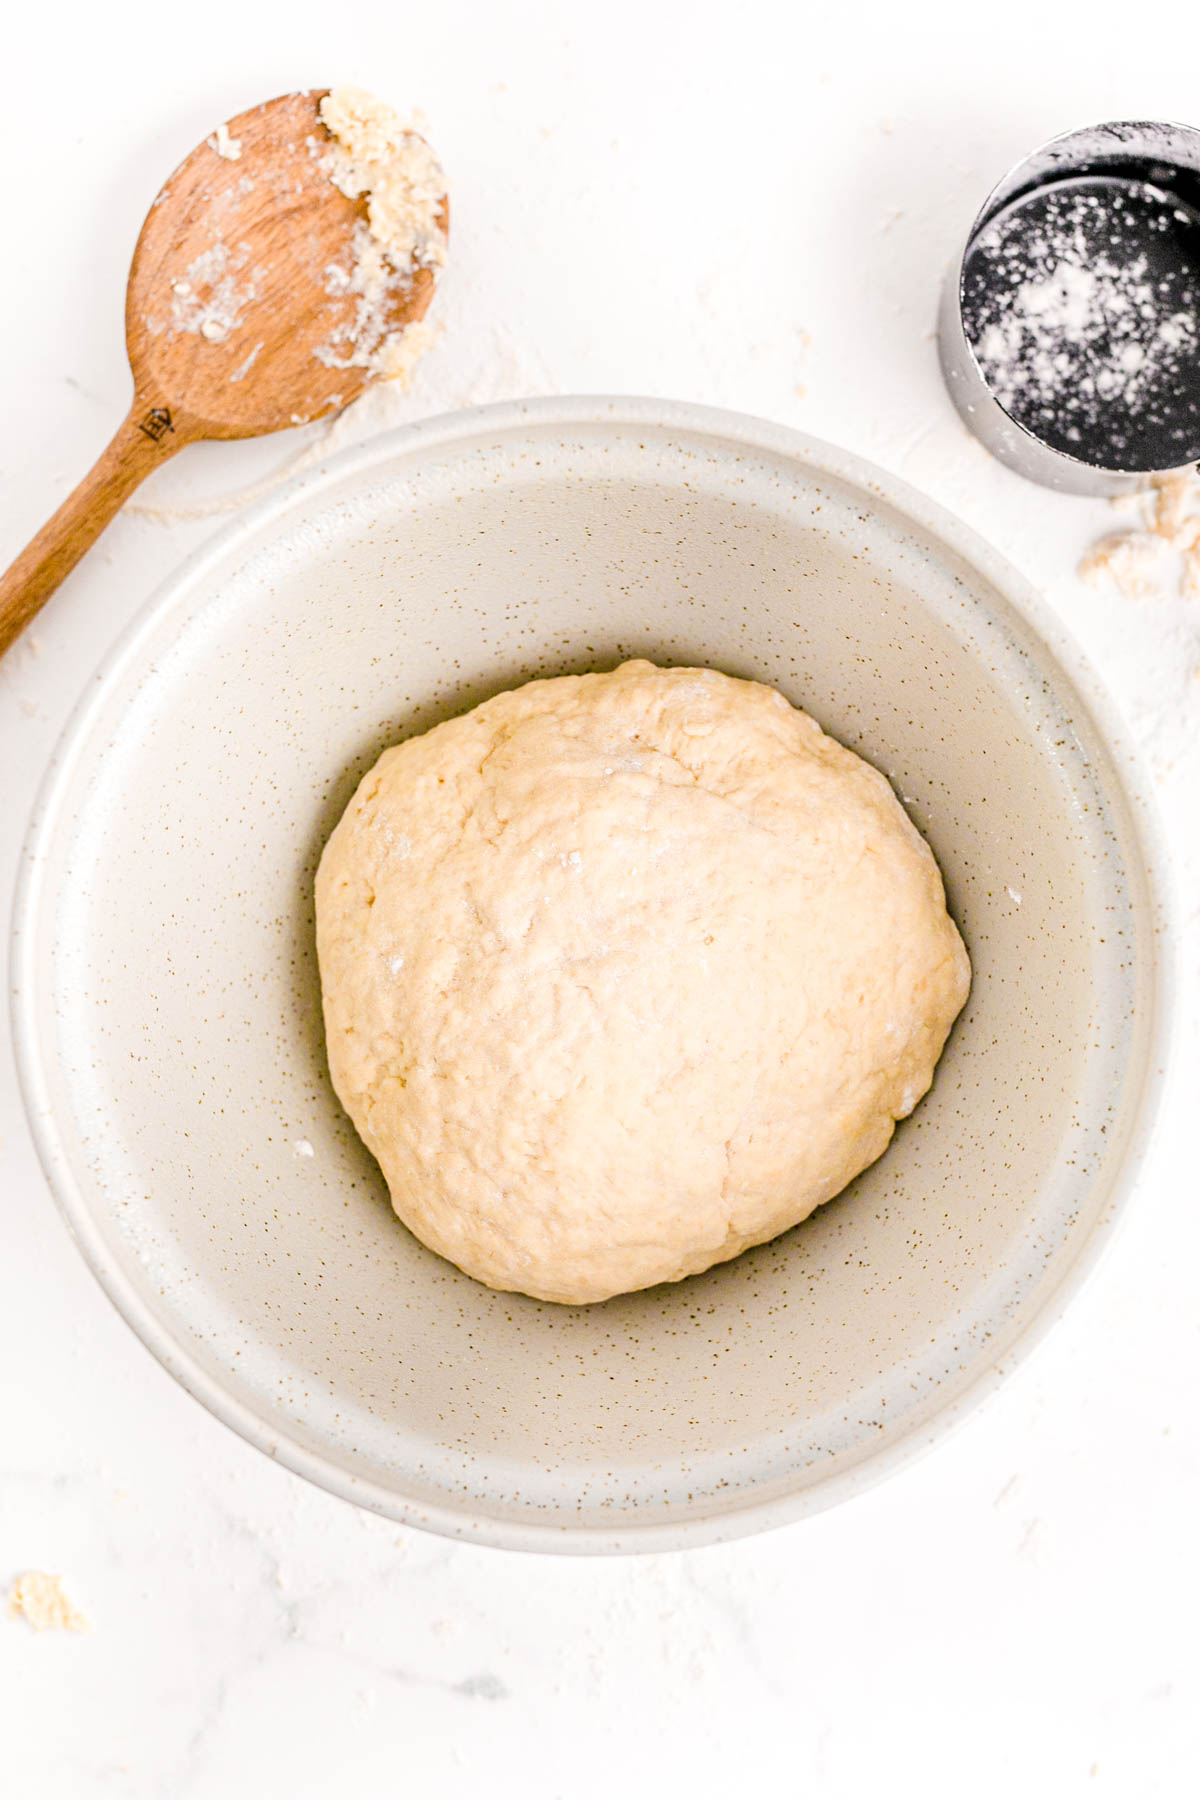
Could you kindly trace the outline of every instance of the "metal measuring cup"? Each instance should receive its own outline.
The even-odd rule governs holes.
[[[951,396],[966,425],[995,457],[1028,479],[1066,492],[1105,496],[1136,490],[1150,478],[1200,461],[1200,442],[1164,467],[1132,471],[1068,453],[1044,441],[1005,409],[989,384],[964,326],[965,279],[969,257],[985,230],[1013,203],[1075,176],[1128,177],[1159,187],[1191,209],[1200,208],[1200,131],[1179,124],[1121,120],[1082,127],[1049,140],[1013,167],[990,193],[974,221],[943,290],[938,323],[938,343],[942,371]]]

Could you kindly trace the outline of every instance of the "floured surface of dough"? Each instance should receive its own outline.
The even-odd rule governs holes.
[[[317,876],[317,930],[330,1066],[338,1096],[383,1170],[397,1213],[423,1242],[490,1286],[563,1302],[589,1302],[699,1272],[795,1225],[878,1157],[928,1086],[948,1031],[968,994],[969,966],[933,857],[881,775],[769,688],[711,672],[630,662],[611,673],[531,682],[385,752],[361,785],[327,844]]]

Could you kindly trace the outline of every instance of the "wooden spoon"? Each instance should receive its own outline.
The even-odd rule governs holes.
[[[150,207],[133,255],[126,301],[127,350],[134,381],[133,407],[98,462],[0,580],[0,655],[10,646],[142,480],[188,442],[262,435],[319,419],[354,401],[376,372],[345,362],[359,298],[328,277],[330,268],[352,269],[354,228],[367,217],[366,200],[345,197],[321,165],[331,138],[317,111],[328,89],[286,94],[240,115],[199,147],[176,170]],[[435,271],[419,266],[390,305],[386,329],[396,330],[423,317],[433,293]],[[234,157],[213,146],[230,142],[241,149]],[[448,227],[448,206],[443,198],[439,222]]]

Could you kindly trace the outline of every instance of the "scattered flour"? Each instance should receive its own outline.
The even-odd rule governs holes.
[[[244,307],[257,296],[256,273],[248,268],[252,248],[244,242],[231,248],[220,239],[190,263],[182,276],[171,282],[171,307],[169,320],[147,315],[145,326],[155,336],[168,329],[173,333],[196,333],[211,342],[223,342],[239,324]]]
[[[1003,406],[1019,413],[1030,394],[1039,406],[1069,404],[1064,395],[1078,378],[1076,362],[1084,352],[1095,361],[1095,371],[1082,377],[1085,397],[1137,406],[1160,379],[1162,362],[1196,338],[1196,321],[1184,311],[1155,319],[1156,290],[1143,258],[1125,266],[1102,257],[1085,266],[1063,258],[1016,289],[1009,311],[987,325],[975,350],[991,387]],[[1139,327],[1150,330],[1146,344],[1133,334]]]
[[[311,436],[260,478],[197,500],[137,498],[127,502],[123,512],[170,526],[226,516],[276,491],[283,483],[320,464],[337,451],[419,419],[489,402],[559,392],[560,382],[533,349],[518,346],[510,334],[494,321],[488,330],[479,329],[480,296],[468,289],[447,297],[455,339],[454,354],[420,360],[409,385],[402,379],[370,382],[359,397],[336,416],[310,428]],[[151,495],[186,492],[187,476],[178,461],[152,473],[146,491]],[[429,327],[430,339],[439,339],[446,328],[440,323]]]
[[[15,1618],[24,1618],[36,1632],[55,1629],[79,1633],[91,1631],[91,1622],[73,1606],[63,1589],[59,1575],[33,1570],[23,1573],[15,1582],[9,1597],[9,1615]]]
[[[1006,206],[973,242],[964,265],[963,326],[988,384],[1002,408],[1043,441],[1095,465],[1133,470],[1182,466],[1194,456],[1200,437],[1200,222],[1169,193],[1150,183],[1097,178],[1084,183],[1049,184]]]

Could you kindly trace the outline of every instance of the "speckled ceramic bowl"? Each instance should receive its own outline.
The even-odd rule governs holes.
[[[491,408],[409,429],[351,452],[244,515],[158,594],[93,682],[57,754],[31,835],[15,922],[15,1015],[22,1083],[48,1177],[87,1258],[116,1305],[164,1364],[220,1417],[296,1471],[394,1518],[497,1545],[608,1551],[713,1541],[827,1506],[927,1443],[989,1388],[1062,1306],[1108,1234],[1146,1133],[1165,1033],[1156,840],[1127,750],[1102,693],[1026,585],[958,523],[850,457],[761,422],[658,402],[562,401]],[[877,1165],[792,1234],[698,1278],[586,1310],[489,1293],[420,1246],[393,1218],[379,1174],[337,1105],[325,1073],[310,893],[318,853],[358,779],[383,746],[533,675],[610,666],[630,655],[712,666],[775,684],[888,774],[937,854],[974,963],[974,988],[929,1095]]]

